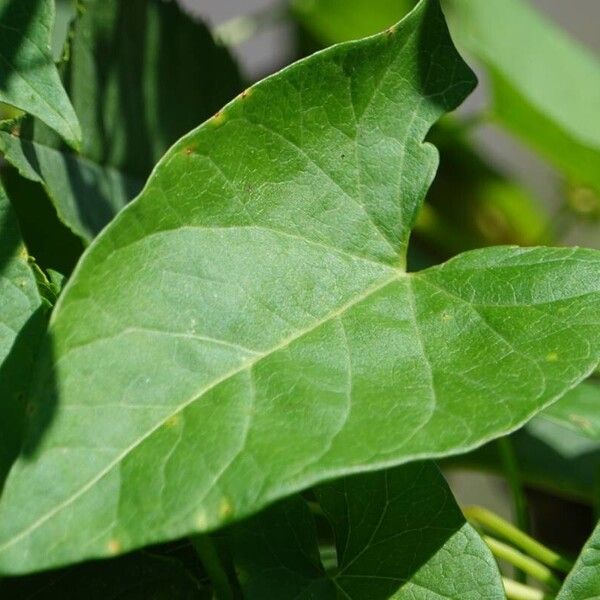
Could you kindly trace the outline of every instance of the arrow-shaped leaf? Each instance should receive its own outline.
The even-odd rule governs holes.
[[[378,36],[328,49],[261,82],[174,146],[160,163],[141,196],[94,242],[59,299],[34,386],[34,404],[23,459],[15,463],[0,504],[0,569],[19,572],[122,551],[147,543],[211,529],[254,512],[270,502],[324,479],[427,457],[461,452],[517,427],[585,377],[600,359],[600,253],[586,250],[495,248],[467,253],[439,267],[409,275],[403,268],[410,229],[437,164],[435,149],[421,142],[433,122],[445,111],[456,106],[473,86],[473,77],[452,47],[437,1],[425,0],[396,28]]]

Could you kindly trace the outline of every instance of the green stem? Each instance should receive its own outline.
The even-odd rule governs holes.
[[[507,436],[497,440],[505,475],[511,492],[513,507],[513,512],[518,528],[525,532],[529,531],[529,519],[526,500],[523,490],[522,482],[511,440]]]
[[[511,440],[505,436],[497,440],[498,447],[503,467],[504,474],[511,493],[513,517],[519,529],[525,532],[529,531],[529,519],[526,500],[524,493],[521,479],[514,451]],[[515,572],[515,579],[521,583],[526,583],[526,576],[523,570],[517,569]]]
[[[503,519],[485,508],[477,506],[466,507],[463,511],[467,519],[474,524],[478,525],[493,534],[498,536],[511,543],[542,563],[554,569],[567,573],[572,569],[574,562],[546,547],[531,537]]]
[[[537,590],[507,578],[502,578],[507,599],[508,600],[554,600],[554,596],[550,596],[539,590]]]
[[[553,591],[558,591],[561,585],[560,581],[552,572],[548,567],[512,547],[489,536],[483,536],[483,538],[495,557],[506,561],[546,585]]]
[[[234,600],[234,594],[227,574],[222,564],[214,544],[209,534],[193,536],[191,540],[198,555],[213,585],[215,597],[219,600]]]

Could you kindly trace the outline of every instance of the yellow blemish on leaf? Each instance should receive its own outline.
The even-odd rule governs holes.
[[[202,510],[202,511],[198,512],[194,520],[195,522],[195,526],[200,530],[205,530],[208,524],[207,515],[206,517],[206,512]]]
[[[557,362],[559,358],[559,357],[558,353],[554,352],[550,352],[546,357],[546,361],[549,362]]]
[[[174,428],[178,426],[181,420],[179,415],[174,415],[170,417],[170,418],[166,420],[165,424],[166,428],[170,429]]]
[[[220,111],[215,114],[211,120],[212,123],[216,126],[222,125],[225,121],[225,117],[224,112]]]
[[[227,498],[223,498],[219,506],[219,516],[223,519],[228,518],[233,512],[233,507],[231,503]]]
[[[447,322],[452,320],[453,318],[453,317],[450,313],[446,312],[443,312],[441,317],[443,321]]]
[[[243,100],[248,98],[252,93],[252,88],[247,88],[247,89],[243,91],[240,95],[240,98]]]
[[[118,554],[121,550],[122,548],[121,544],[117,539],[113,538],[108,541],[107,547],[109,554],[114,555]]]
[[[574,424],[588,431],[593,430],[592,423],[587,419],[579,415],[571,414],[568,419]]]

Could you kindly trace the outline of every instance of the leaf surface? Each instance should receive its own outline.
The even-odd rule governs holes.
[[[43,183],[61,218],[73,231],[89,242],[131,198],[139,192],[153,166],[175,140],[211,115],[240,90],[239,74],[228,52],[215,44],[205,25],[193,21],[178,8],[177,3],[158,0],[85,0],[75,24],[70,49],[70,61],[65,74],[65,82],[83,129],[83,146],[79,154],[63,146],[57,138],[36,123],[25,123],[17,136],[5,131],[0,134],[0,149],[25,178]]]
[[[455,41],[484,64],[490,78],[493,100],[492,108],[495,119],[537,150],[561,169],[576,183],[590,186],[600,191],[600,123],[597,117],[600,106],[600,63],[592,54],[522,0],[444,0],[443,4]]]
[[[574,567],[567,577],[557,597],[557,600],[596,600],[600,599],[600,523],[599,523],[584,547]]]
[[[10,104],[39,118],[58,133],[72,146],[78,146],[81,140],[81,129],[75,112],[63,87],[57,70],[54,64],[50,45],[54,20],[54,0],[0,0],[0,101]]]
[[[498,568],[489,550],[475,531],[465,520],[441,474],[432,463],[415,463],[388,470],[341,479],[316,489],[317,498],[333,530],[337,557],[337,567],[327,573],[321,563],[315,523],[306,502],[298,495],[280,502],[254,517],[228,529],[227,536],[244,595],[247,600],[269,598],[273,600],[303,599],[332,600],[339,598],[354,600],[486,599],[505,598]]]
[[[435,149],[421,142],[432,122],[459,103],[473,86],[473,77],[452,47],[438,3],[425,0],[392,32],[318,53],[263,81],[175,145],[160,163],[144,191],[91,246],[59,299],[34,386],[38,397],[23,458],[15,464],[0,504],[0,569],[17,573],[216,528],[257,511],[272,501],[328,478],[423,458],[462,452],[515,428],[580,381],[597,365],[600,353],[600,253],[586,250],[495,248],[467,253],[437,268],[410,275],[403,268],[409,232],[437,164]]]

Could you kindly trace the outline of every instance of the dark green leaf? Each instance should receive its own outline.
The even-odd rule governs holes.
[[[599,523],[581,553],[573,569],[565,581],[557,597],[557,600],[596,600],[600,599],[600,523]]]
[[[84,248],[82,241],[59,219],[54,206],[48,197],[42,185],[21,177],[15,169],[6,167],[2,169],[2,180],[19,223],[22,237],[30,255],[34,257],[37,263],[44,269],[51,268],[67,274],[71,273]]]
[[[76,115],[64,89],[53,61],[50,45],[54,19],[54,0],[0,0],[0,101],[10,104],[39,118],[61,135],[71,146],[78,146],[81,140],[81,130]]]
[[[429,463],[416,463],[394,469],[347,478],[328,484],[317,490],[319,501],[333,529],[337,556],[337,568],[327,573],[321,565],[315,524],[306,504],[299,496],[285,500],[229,530],[228,537],[244,594],[248,600],[329,599],[343,598],[355,600],[411,599],[504,599],[501,579],[492,555],[477,533],[466,523],[447,486],[436,467]]]
[[[23,415],[26,399],[26,391],[39,341],[45,327],[44,310],[34,275],[28,263],[28,256],[20,237],[17,222],[2,186],[0,184],[0,391],[0,489],[12,461],[20,445]]]
[[[206,591],[202,591],[201,587],[178,561],[142,553],[138,553],[112,560],[93,562],[70,568],[26,577],[5,579],[0,582],[0,595],[8,600],[178,600],[209,600],[210,596]]]
[[[112,223],[91,247],[60,297],[34,383],[38,400],[23,458],[15,464],[0,504],[0,569],[17,573],[211,529],[250,514],[277,499],[330,477],[428,457],[462,452],[517,427],[585,377],[600,360],[600,253],[586,250],[495,248],[468,253],[439,267],[411,275],[403,269],[409,233],[438,161],[434,148],[421,142],[432,122],[459,103],[473,86],[473,77],[453,49],[437,2],[424,0],[398,27],[381,35],[329,49],[268,78],[176,144],[160,163],[141,196]]]
[[[77,154],[62,146],[57,138],[37,124],[25,123],[18,136],[0,132],[0,149],[24,177],[43,183],[61,218],[73,231],[88,241],[140,190],[154,164],[178,137],[203,121],[240,90],[238,71],[226,50],[216,45],[207,29],[181,12],[176,3],[159,0],[84,0],[81,4],[82,13],[76,21],[70,48],[70,64],[65,76],[65,82],[83,129],[83,148]]]

